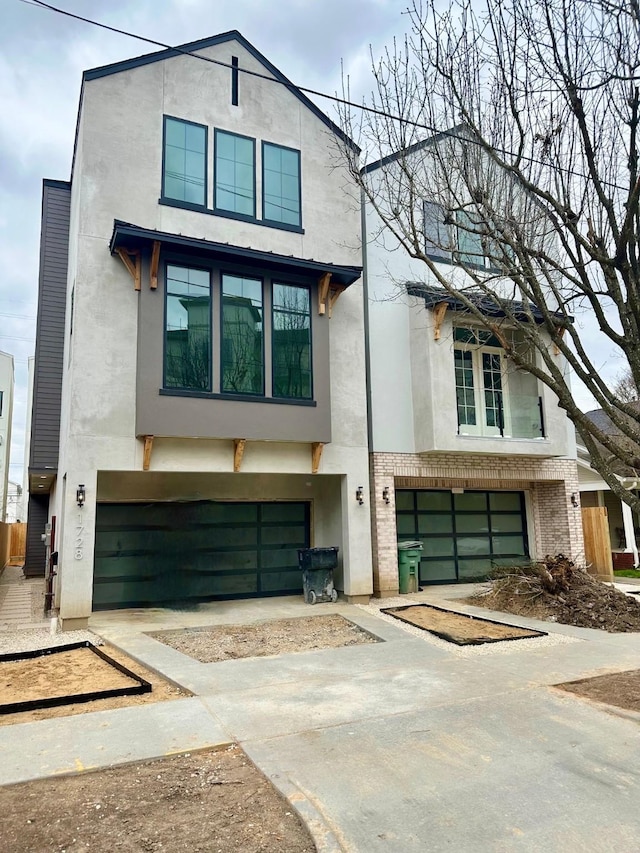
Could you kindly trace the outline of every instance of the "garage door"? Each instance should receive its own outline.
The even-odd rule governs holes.
[[[397,490],[396,495],[397,529],[398,540],[420,540],[423,546],[420,568],[420,580],[424,583],[466,581],[485,577],[492,566],[526,561],[529,553],[523,492],[509,491],[466,491],[460,494],[442,490]]]
[[[307,502],[275,503],[217,502],[216,501],[137,504],[99,504],[97,508],[93,608],[99,609],[195,602],[205,600],[288,594],[300,592],[302,586],[296,549],[309,546],[310,506]]]

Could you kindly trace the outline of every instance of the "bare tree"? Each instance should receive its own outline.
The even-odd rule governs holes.
[[[394,44],[373,67],[375,85],[368,111],[344,108],[341,117],[344,130],[362,146],[365,162],[378,161],[377,169],[361,169],[350,148],[342,152],[386,235],[391,235],[411,256],[425,264],[434,280],[498,337],[513,365],[528,370],[555,392],[561,406],[581,432],[595,466],[618,497],[640,510],[640,500],[620,486],[613,467],[640,470],[640,422],[637,409],[599,374],[602,348],[621,357],[636,388],[640,383],[640,198],[638,134],[640,119],[640,18],[638,0],[615,4],[602,0],[488,0],[482,12],[475,13],[471,0],[453,0],[444,12],[440,3],[415,1],[409,11],[410,31],[403,44]],[[591,393],[625,441],[603,431],[580,410],[568,380],[566,364]],[[603,335],[599,355],[588,352],[574,318],[585,310],[593,314]],[[516,349],[504,332],[506,327],[518,327],[530,347]],[[454,265],[442,264],[445,255]]]
[[[638,386],[634,380],[630,370],[628,368],[620,373],[617,378],[613,387],[614,394],[621,400],[629,403],[640,400],[640,392]]]

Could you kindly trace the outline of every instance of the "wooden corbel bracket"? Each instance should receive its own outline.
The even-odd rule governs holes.
[[[235,474],[240,471],[244,452],[246,444],[246,439],[234,439],[234,464],[233,466]]]
[[[157,290],[158,280],[158,272],[159,260],[161,245],[160,241],[154,241],[151,260],[150,273],[150,289]]]
[[[151,457],[153,447],[154,435],[146,435],[142,437],[144,441],[143,462],[143,470],[148,471],[150,467]]]
[[[434,339],[439,340],[440,338],[441,326],[447,311],[448,306],[448,302],[440,302],[434,306],[433,310],[434,328]]]
[[[116,251],[121,260],[130,274],[134,282],[134,288],[137,292],[141,290],[141,255],[139,250],[132,250],[120,247]]]
[[[566,327],[562,326],[555,329],[557,335],[561,341],[566,331]],[[560,354],[560,349],[557,343],[554,342],[554,355],[556,356]]]
[[[332,310],[335,303],[341,294],[346,290],[346,286],[337,284],[331,284],[329,294],[329,310],[328,315],[330,319],[332,316]]]
[[[318,472],[323,449],[325,443],[317,442],[313,442],[312,447],[311,462],[312,474],[316,474]]]
[[[326,303],[331,282],[331,273],[326,273],[318,280],[318,313],[323,316],[326,312]]]

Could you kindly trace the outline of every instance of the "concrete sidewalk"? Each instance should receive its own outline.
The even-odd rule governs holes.
[[[418,637],[368,610],[346,605],[320,605],[312,609],[296,598],[210,604],[194,612],[143,611],[95,614],[90,627],[134,657],[196,693],[192,699],[0,728],[0,784],[238,740],[249,756],[297,808],[311,828],[320,850],[376,851],[546,851],[626,851],[640,848],[638,714],[594,706],[552,688],[553,683],[640,666],[640,634],[614,635],[494,614],[447,600],[465,594],[460,586],[433,588],[412,598],[548,631],[549,639],[519,641],[461,650],[427,635]],[[376,644],[203,665],[144,635],[144,631],[327,613],[339,612],[385,641]]]

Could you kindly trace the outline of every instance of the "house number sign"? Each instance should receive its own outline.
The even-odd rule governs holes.
[[[84,527],[82,513],[79,511],[76,527],[76,532],[74,550],[74,560],[83,560],[84,537],[83,539]]]

